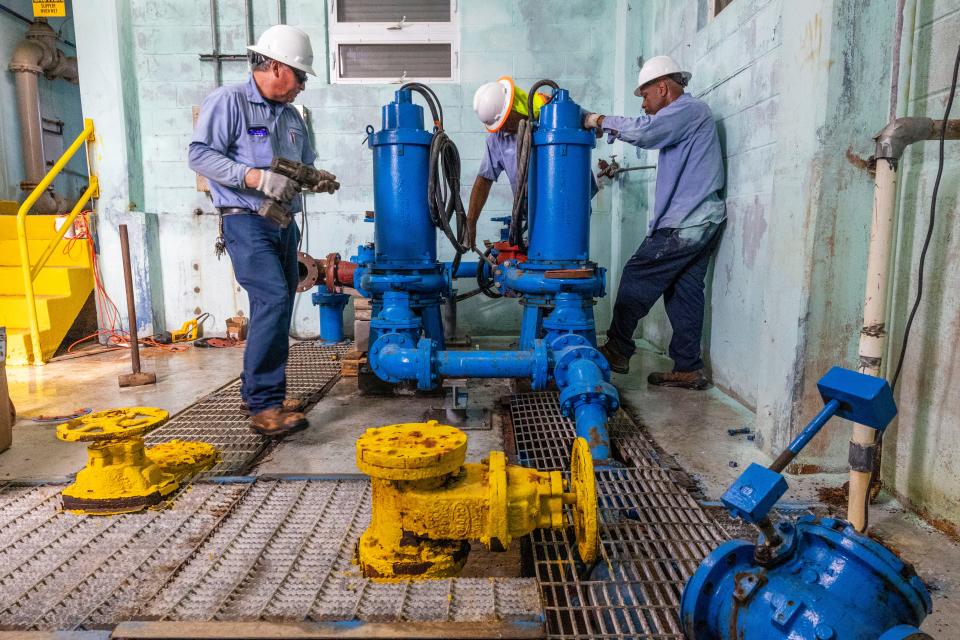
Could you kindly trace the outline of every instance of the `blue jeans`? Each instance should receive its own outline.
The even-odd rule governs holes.
[[[628,358],[637,350],[632,337],[639,322],[661,296],[674,333],[669,344],[669,354],[675,363],[674,370],[685,372],[702,369],[701,344],[705,302],[704,297],[705,279],[710,258],[719,240],[725,222],[687,229],[658,229],[643,241],[637,251],[627,262],[622,274],[612,319],[607,335],[614,350]]]
[[[289,341],[288,337],[297,285],[299,279],[297,253],[300,231],[294,221],[284,230],[271,221],[256,214],[224,215],[223,232],[227,252],[230,256],[237,281],[247,291],[250,308],[250,318],[244,355],[241,394],[252,414],[281,405],[285,397],[286,381],[285,369],[288,357]]]

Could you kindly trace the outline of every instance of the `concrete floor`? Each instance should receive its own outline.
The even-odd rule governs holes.
[[[97,410],[121,406],[159,406],[174,413],[238,376],[242,355],[239,349],[207,350],[191,349],[177,353],[144,351],[143,368],[158,374],[158,385],[119,390],[115,377],[128,370],[128,355],[124,350],[53,363],[41,368],[7,368],[11,394],[21,415],[14,429],[14,446],[0,454],[0,479],[61,480],[85,464],[84,446],[56,441],[55,426],[30,422],[29,416],[66,414],[81,406]],[[744,436],[729,437],[726,429],[753,425],[753,414],[715,389],[703,392],[647,387],[646,374],[670,364],[662,355],[645,349],[632,361],[632,374],[613,376],[623,398],[663,450],[698,482],[705,501],[715,501],[750,461],[769,462]],[[353,379],[339,382],[308,415],[312,427],[278,444],[255,469],[256,474],[355,474],[353,439],[367,427],[422,420],[425,411],[443,401],[437,397],[370,398],[358,396]],[[896,502],[883,494],[871,513],[871,532],[912,563],[931,589],[935,610],[922,627],[939,639],[960,636],[960,546],[907,512]],[[821,509],[834,508],[819,502],[818,491],[824,487],[838,487],[846,480],[842,474],[820,474],[789,477],[790,489],[785,500]],[[498,423],[490,430],[470,431],[469,459],[477,460],[491,450],[503,447]],[[510,389],[507,382],[470,382],[471,406],[489,406]]]

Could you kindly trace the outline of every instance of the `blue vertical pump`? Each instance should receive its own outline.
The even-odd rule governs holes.
[[[557,382],[563,412],[576,420],[577,433],[589,441],[594,458],[602,465],[611,459],[606,423],[608,415],[619,407],[618,393],[610,383],[609,365],[596,348],[593,301],[605,293],[605,271],[589,261],[590,155],[596,137],[581,127],[582,111],[565,90],[555,87],[553,99],[541,109],[539,122],[526,123],[532,135],[532,149],[523,190],[529,194],[529,261],[508,260],[492,269],[494,279],[501,292],[520,299],[525,308],[519,351],[465,352],[445,351],[438,302],[451,294],[450,268],[436,261],[437,207],[429,202],[436,190],[433,168],[439,126],[432,136],[423,129],[423,109],[412,103],[410,90],[400,89],[393,102],[383,107],[383,127],[377,133],[368,128],[369,144],[374,153],[375,225],[375,258],[356,273],[361,288],[373,296],[369,364],[379,378],[392,383],[414,379],[422,390],[436,387],[441,377],[528,377],[535,389],[545,388],[551,377]]]

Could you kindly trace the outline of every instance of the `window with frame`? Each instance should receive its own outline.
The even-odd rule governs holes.
[[[329,5],[329,41],[331,81],[335,83],[367,83],[374,84],[411,81],[434,82],[459,82],[459,48],[460,42],[458,0],[330,0]]]

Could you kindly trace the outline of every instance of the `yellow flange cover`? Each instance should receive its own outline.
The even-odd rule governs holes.
[[[88,414],[58,425],[57,430],[57,437],[62,440],[71,442],[84,441],[91,442],[109,440],[119,440],[142,435],[152,429],[161,425],[167,421],[169,413],[162,409],[150,407],[133,407],[106,410]]]
[[[430,421],[426,423],[406,423],[368,429],[356,442],[356,462],[359,469],[371,477],[393,480],[417,480],[440,476],[457,470],[464,464],[467,447],[467,436],[460,429]]]

